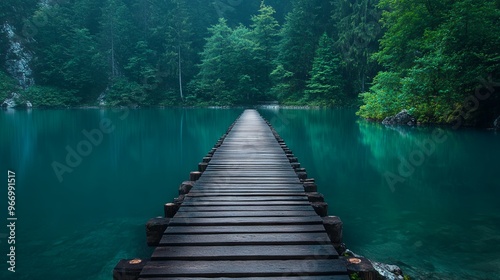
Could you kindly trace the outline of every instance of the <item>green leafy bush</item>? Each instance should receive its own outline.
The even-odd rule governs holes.
[[[1,102],[7,98],[10,94],[11,93],[17,90],[18,90],[18,88],[15,80],[2,71],[0,71],[0,102]]]
[[[473,95],[476,88],[483,86],[480,82],[481,78],[489,76],[492,81],[497,80],[500,67],[500,53],[498,47],[500,43],[498,19],[500,15],[498,1],[489,0],[481,1],[466,0],[437,2],[431,6],[421,1],[407,0],[396,1],[382,0],[379,5],[386,10],[382,20],[387,30],[381,42],[381,50],[373,56],[388,70],[378,74],[369,93],[362,94],[363,104],[357,114],[363,117],[377,120],[396,114],[399,110],[406,109],[421,123],[453,123],[453,112],[460,108],[466,99]],[[481,110],[489,106],[499,110],[494,100],[485,100],[477,112],[467,117],[469,122],[474,124],[474,118],[479,118]]]
[[[109,106],[115,106],[143,105],[146,99],[145,88],[139,84],[135,82],[131,82],[124,78],[120,78],[115,81],[111,87],[107,92],[107,96],[106,100]]]
[[[374,78],[374,87],[373,85],[369,92],[361,94],[364,105],[362,105],[357,113],[359,116],[370,119],[380,120],[388,116],[396,114],[403,109],[407,109],[408,104],[406,103],[407,97],[401,90],[402,84],[398,73],[390,72],[381,72]]]
[[[38,86],[33,86],[26,90],[23,94],[24,99],[31,102],[34,107],[64,107],[75,106],[79,104],[80,100],[79,98],[75,96],[75,91],[65,90],[60,89],[52,87]]]

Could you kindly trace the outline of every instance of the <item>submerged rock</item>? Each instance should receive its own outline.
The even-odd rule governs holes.
[[[402,111],[394,116],[385,118],[382,123],[382,124],[387,125],[403,125],[414,126],[416,125],[416,121],[414,117],[409,114],[407,110],[402,110]]]
[[[368,259],[368,260],[372,265],[373,267],[377,272],[380,277],[376,279],[395,280],[404,280],[404,275],[400,267],[396,265],[392,265],[373,261]],[[364,259],[364,257],[355,253],[351,250],[347,249],[343,255],[347,257],[353,257],[357,258]]]
[[[500,130],[500,116],[497,118],[496,119],[493,124],[493,128],[496,130]]]
[[[107,105],[106,101],[107,93],[106,95],[107,90],[103,92],[102,92],[97,99],[97,101],[100,107],[101,106],[105,106]]]
[[[9,108],[13,108],[19,106],[19,103],[18,105],[20,95],[17,93],[13,92],[12,94],[11,92],[11,96],[5,99],[0,106],[3,107]]]
[[[4,100],[3,101],[0,105],[0,107],[7,108],[16,108],[21,107],[32,108],[33,106],[31,102],[29,101],[24,101],[24,98],[19,94],[15,92],[12,92],[9,97]]]
[[[372,264],[375,269],[383,279],[390,280],[402,280],[404,279],[402,270],[399,266],[387,264],[371,261]]]

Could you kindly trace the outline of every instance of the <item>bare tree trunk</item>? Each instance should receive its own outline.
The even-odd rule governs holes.
[[[112,73],[111,75],[113,79],[116,75],[115,62],[115,56],[114,43],[114,39],[112,34],[111,45],[111,66]]]
[[[118,72],[116,68],[115,55],[115,49],[114,30],[114,24],[113,20],[115,19],[112,19],[111,28],[111,35],[110,33],[111,39],[111,71],[112,69],[111,76],[111,82],[113,83],[115,77],[118,76]]]
[[[181,55],[181,48],[179,44],[178,49],[178,72],[179,82],[180,96],[183,101],[184,99],[183,93],[182,78],[182,72]]]

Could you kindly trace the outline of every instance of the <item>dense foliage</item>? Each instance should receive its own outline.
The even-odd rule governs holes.
[[[247,0],[215,0],[134,0],[10,1],[2,1],[0,8],[1,21],[15,28],[17,39],[35,56],[30,65],[34,72],[36,87],[27,91],[23,98],[31,98],[34,106],[108,105],[112,106],[135,105],[224,105],[249,104],[275,100],[292,105],[345,106],[362,104],[358,115],[371,119],[381,119],[407,108],[420,122],[452,122],[459,116],[471,123],[489,120],[499,113],[500,103],[497,92],[500,60],[500,0],[423,1],[419,0]],[[463,101],[473,94],[487,96],[473,110]],[[2,74],[1,98],[12,90],[13,84],[6,74]],[[8,52],[9,39],[0,33],[0,51]],[[1,55],[0,63],[7,72],[5,55]]]
[[[302,0],[285,1],[269,0],[236,1],[140,0],[88,0],[54,1],[8,2],[2,3],[2,21],[15,27],[18,38],[36,57],[31,63],[37,86],[24,97],[34,96],[32,103],[37,106],[88,104],[127,105],[224,105],[245,104],[275,100],[294,104],[339,105],[355,100],[360,88],[360,82],[348,83],[342,82],[347,78],[371,80],[367,73],[359,73],[358,65],[352,66],[344,62],[358,60],[360,52],[368,56],[367,44],[359,44],[366,28],[360,26],[373,19],[362,16],[377,8],[368,0],[355,3],[346,8],[344,1]],[[356,27],[356,34],[339,33],[337,25],[343,29]],[[8,52],[6,36],[0,36],[2,52]],[[24,21],[20,21],[14,16],[16,11],[23,13]],[[58,89],[61,95],[61,101],[54,102]],[[357,50],[340,52],[348,48]],[[327,36],[320,42],[322,35]]]
[[[495,87],[500,76],[500,2],[492,0],[476,1],[470,0],[448,1],[382,0],[379,5],[385,10],[382,21],[387,30],[381,42],[381,49],[374,55],[378,62],[384,66],[385,70],[378,73],[369,92],[363,94],[364,104],[358,113],[365,118],[381,119],[407,108],[420,122],[453,123],[459,118],[461,123],[478,125],[486,123],[499,114],[500,104],[498,93]]]

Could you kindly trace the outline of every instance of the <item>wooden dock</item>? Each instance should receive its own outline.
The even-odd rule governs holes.
[[[145,261],[141,267],[139,279],[225,279],[324,279],[347,280],[347,262],[338,255],[324,226],[325,218],[318,215],[321,211],[312,207],[311,203],[321,202],[321,196],[315,192],[305,193],[304,178],[300,179],[296,170],[301,171],[291,153],[286,154],[286,146],[256,110],[246,110],[200,166],[201,173],[194,174],[196,182],[177,203],[166,205],[166,212],[172,211],[165,225],[166,229],[149,261]]]

